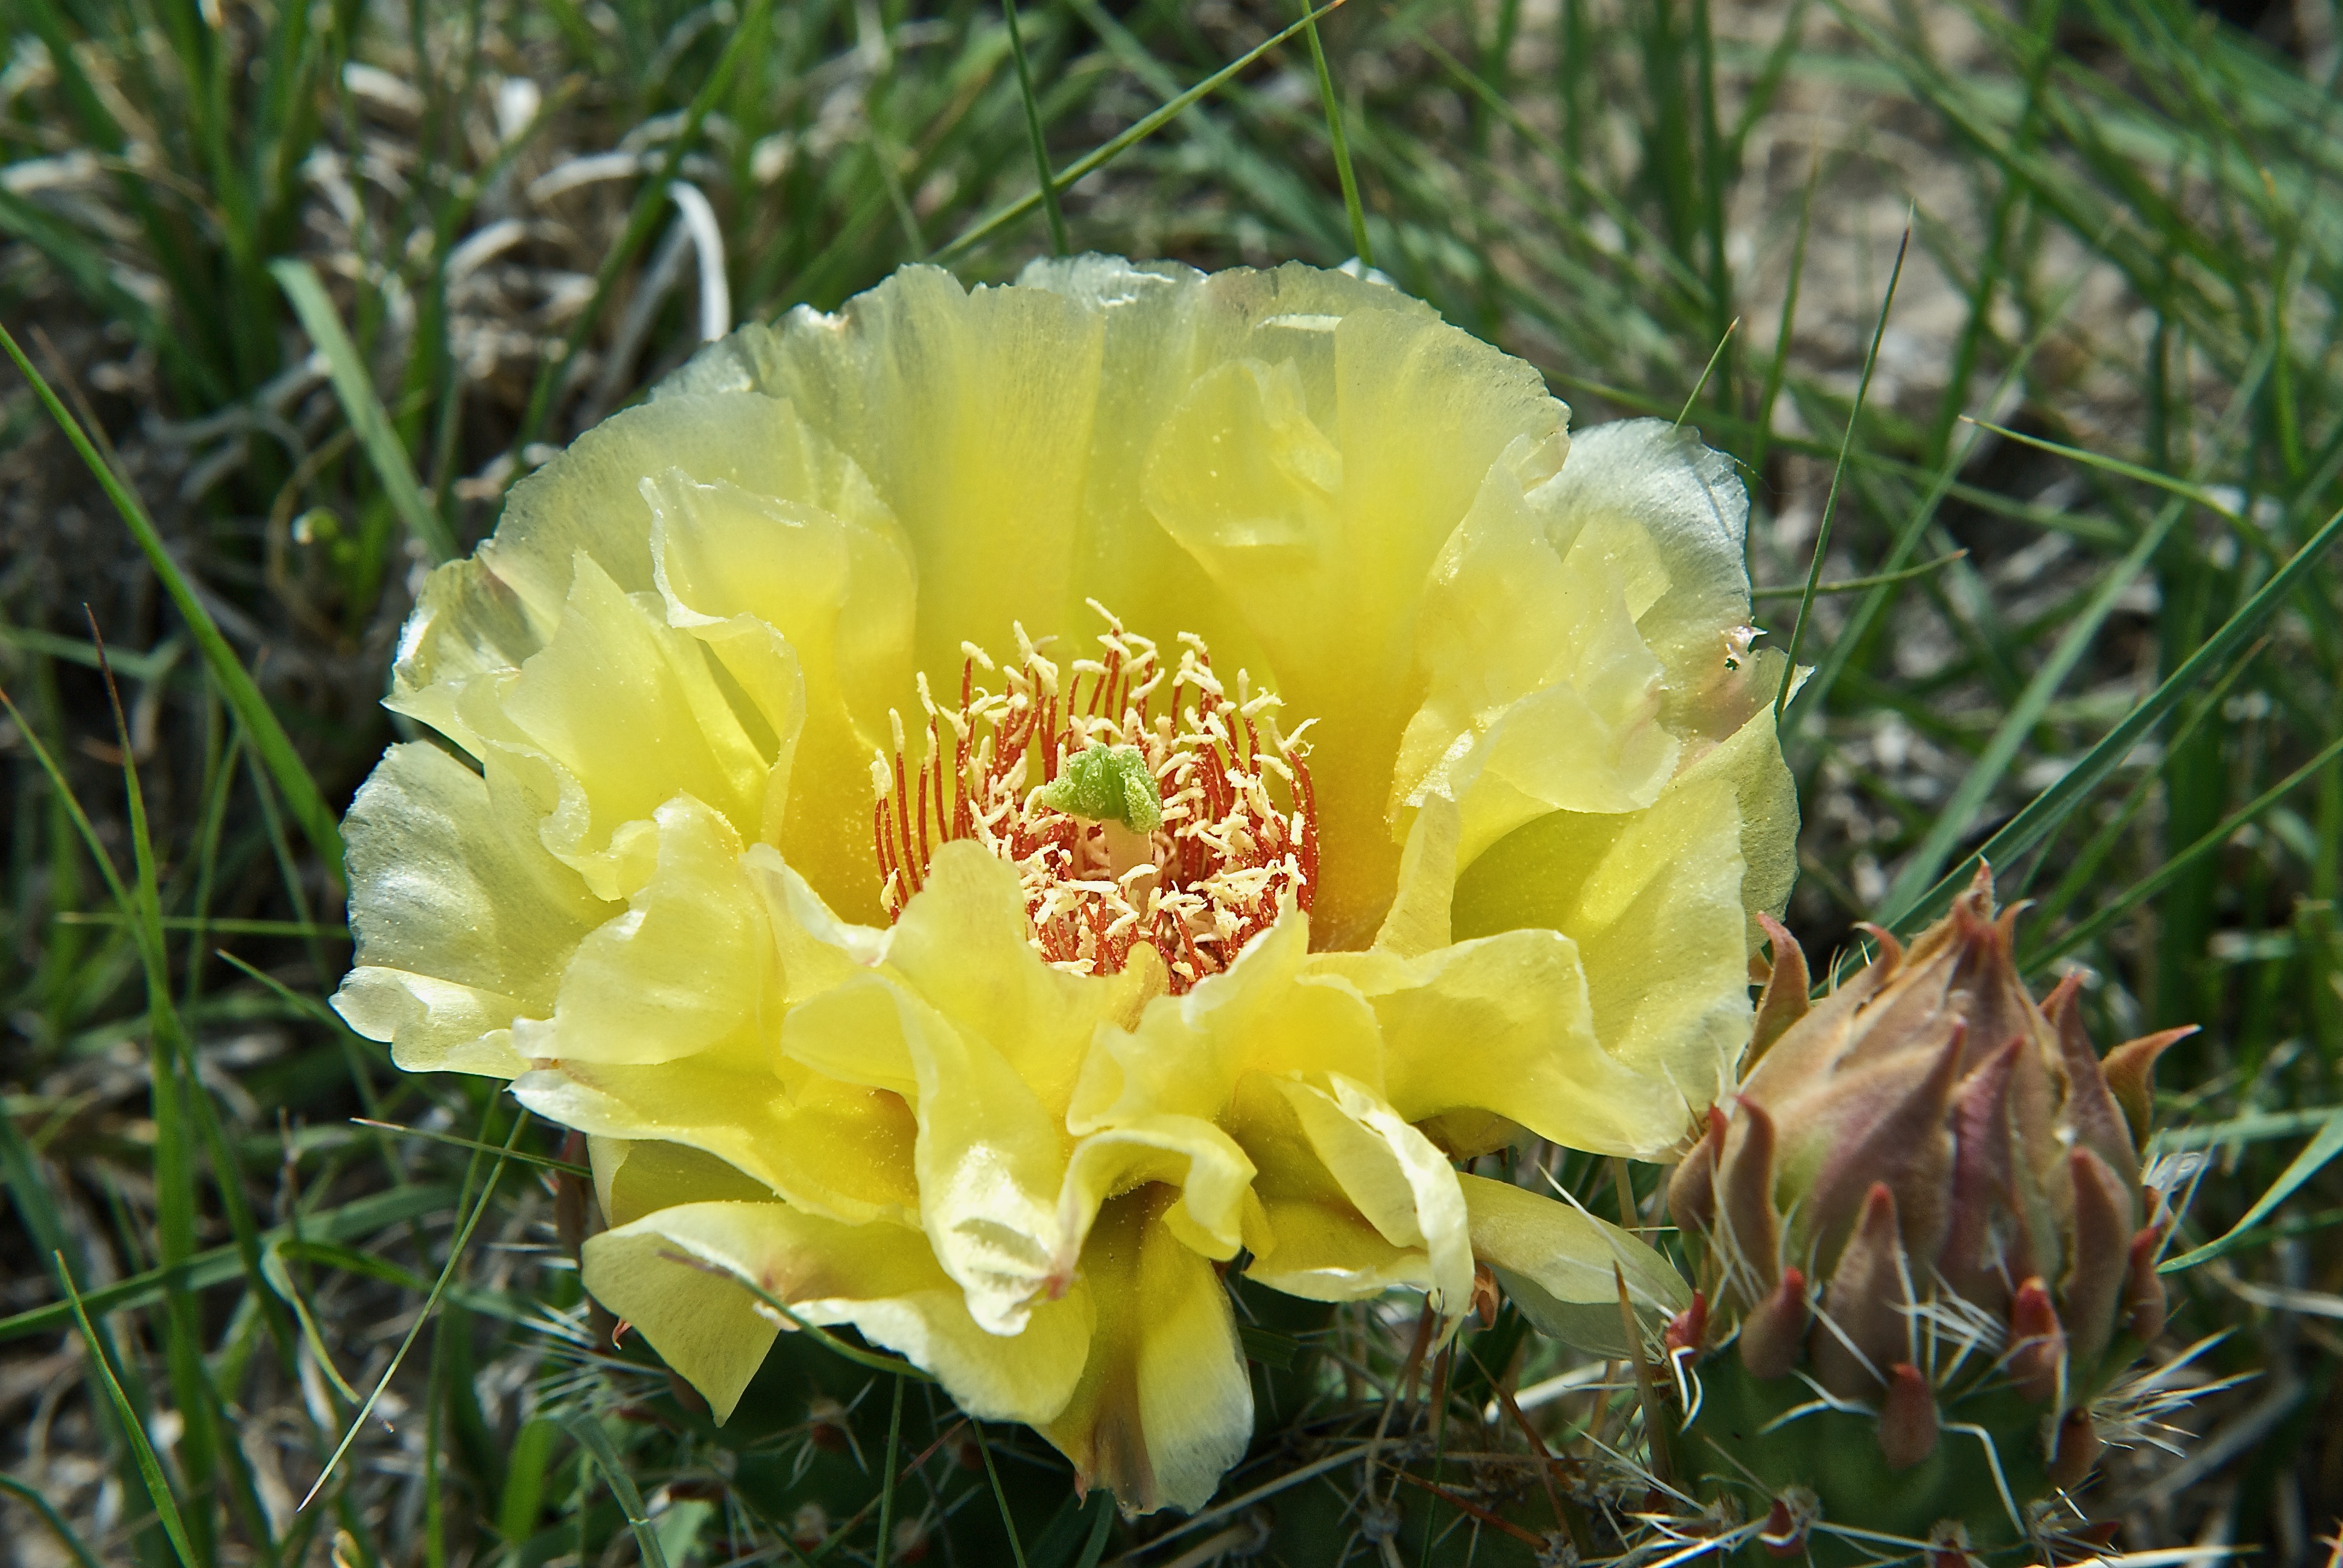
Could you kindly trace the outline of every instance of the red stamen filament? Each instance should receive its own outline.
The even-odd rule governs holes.
[[[940,709],[921,679],[927,747],[913,789],[899,719],[894,725],[895,754],[874,766],[874,843],[883,905],[892,921],[924,884],[935,850],[951,839],[972,839],[1019,870],[1034,944],[1050,963],[1081,973],[1114,972],[1143,941],[1163,960],[1175,994],[1230,965],[1245,944],[1288,908],[1310,909],[1319,860],[1314,799],[1300,733],[1282,735],[1271,714],[1277,699],[1253,690],[1242,672],[1232,701],[1201,639],[1187,634],[1178,668],[1166,676],[1154,646],[1093,603],[1108,622],[1101,659],[1073,661],[1061,688],[1061,668],[1017,629],[1020,658],[997,695],[975,684],[976,667],[995,668],[980,649],[966,644],[957,712]],[[1141,843],[1128,828],[1067,816],[1032,799],[1038,785],[1055,779],[1068,758],[1092,744],[1138,747],[1147,760],[1162,798],[1163,823]],[[1152,701],[1168,680],[1169,714],[1155,716]],[[952,730],[950,764],[945,759],[944,728]]]

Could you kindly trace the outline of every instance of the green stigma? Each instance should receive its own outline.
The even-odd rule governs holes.
[[[1096,821],[1113,820],[1141,833],[1154,830],[1162,821],[1161,799],[1157,783],[1143,756],[1135,747],[1093,744],[1070,759],[1061,777],[1041,788],[1032,798],[1039,803],[1071,816]]]

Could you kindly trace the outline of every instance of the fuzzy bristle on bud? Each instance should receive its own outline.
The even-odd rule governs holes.
[[[1858,1535],[2017,1546],[2036,1529],[2030,1506],[2083,1482],[2102,1447],[2092,1402],[2164,1324],[2167,1302],[2155,1262],[2167,1223],[2140,1183],[2154,1060],[2187,1030],[2134,1040],[2100,1058],[2084,1030],[2079,983],[2071,977],[2038,1001],[2021,981],[2010,952],[2016,910],[1997,911],[1983,870],[1946,915],[1905,949],[1881,930],[1874,961],[1824,999],[1809,1000],[1807,962],[1786,929],[1764,921],[1775,957],[1755,1019],[1750,1065],[1738,1090],[1712,1112],[1667,1185],[1673,1218],[1704,1243],[1704,1282],[1715,1314],[1691,1434],[1731,1458],[1732,1490],[1760,1483],[1777,1518],[1815,1513],[1801,1540],[1820,1543],[1837,1524]]]

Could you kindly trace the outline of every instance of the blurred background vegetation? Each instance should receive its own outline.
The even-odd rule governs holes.
[[[1418,1366],[1412,1304],[1323,1314],[1254,1300],[1262,1434],[1218,1512],[1134,1529],[1072,1503],[1064,1467],[1028,1432],[973,1428],[919,1388],[791,1341],[721,1435],[580,1301],[572,1253],[591,1204],[556,1131],[519,1121],[483,1081],[407,1079],[322,1007],[348,960],[332,821],[393,732],[375,700],[420,571],[486,534],[509,483],[729,323],[840,300],[922,257],[991,280],[1060,245],[1222,266],[1354,256],[1546,372],[1576,419],[1680,414],[1745,466],[1761,620],[1817,670],[1790,709],[1806,824],[1791,924],[1811,953],[1854,952],[1858,920],[1912,930],[1980,849],[2036,905],[2022,946],[2037,981],[2081,965],[2098,1040],[2201,1021],[2162,1070],[2161,1180],[2195,1193],[2181,1243],[2220,1236],[2277,1186],[2237,1246],[2183,1275],[2165,1355],[2221,1334],[2174,1382],[2251,1376],[2195,1402],[2169,1442],[2118,1452],[2095,1496],[2129,1549],[2231,1545],[2286,1565],[2328,1561],[2343,1499],[2343,613],[2335,556],[2296,558],[2343,504],[2343,116],[2333,0],[1349,0],[1307,36],[1275,0],[1025,0],[1023,92],[1005,7],[876,0],[0,0],[0,318],[85,428],[127,519],[23,377],[0,374],[0,773],[9,827],[1,913],[0,1561],[285,1564],[1018,1561],[1523,1562],[1530,1426],[1582,1471],[1586,1551],[1633,1505],[1594,1460],[1631,1397],[1503,1315],[1451,1366]],[[1556,1172],[1603,1213],[1620,1202],[1609,1170],[1570,1159]],[[1492,1377],[1540,1392],[1523,1423],[1483,1418]]]

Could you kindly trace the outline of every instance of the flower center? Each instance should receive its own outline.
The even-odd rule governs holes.
[[[1109,628],[1098,638],[1102,656],[1061,667],[1016,626],[1019,662],[1005,668],[966,642],[958,708],[940,707],[921,674],[926,743],[922,764],[910,770],[900,715],[894,715],[894,753],[874,759],[874,839],[883,905],[892,921],[923,884],[937,847],[956,839],[972,839],[1018,871],[1035,947],[1052,966],[1088,975],[1120,970],[1136,945],[1151,945],[1164,962],[1174,994],[1230,966],[1245,943],[1290,907],[1310,909],[1319,852],[1302,725],[1285,735],[1272,716],[1279,700],[1239,672],[1233,698],[1216,673],[1202,638],[1183,632],[1177,668],[1165,670],[1154,642],[1128,631],[1095,601]],[[976,685],[978,670],[1003,676],[999,693]]]

